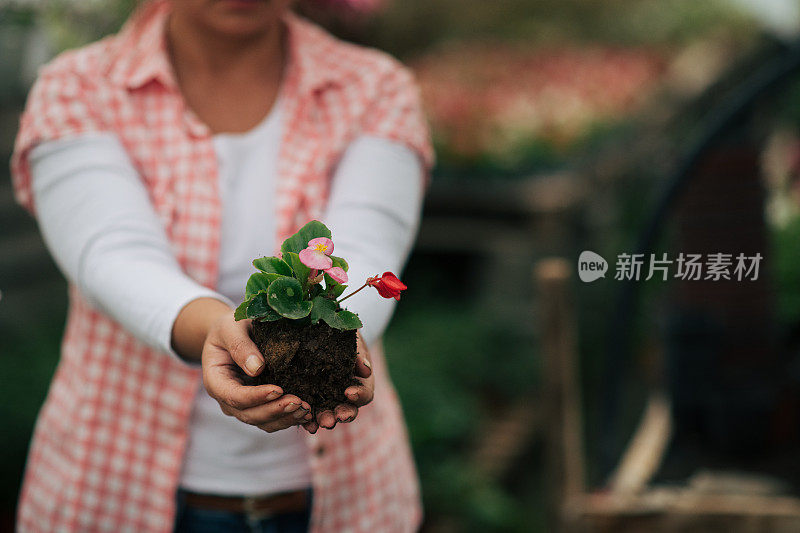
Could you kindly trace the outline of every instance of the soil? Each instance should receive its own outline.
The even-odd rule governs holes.
[[[342,331],[332,328],[321,321],[314,325],[285,319],[270,322],[253,321],[252,339],[265,357],[266,365],[261,374],[253,378],[242,373],[245,383],[253,385],[272,384],[280,386],[285,393],[295,395],[309,403],[314,415],[342,403],[349,403],[343,392],[350,386],[359,384],[355,377],[357,346],[355,330]]]

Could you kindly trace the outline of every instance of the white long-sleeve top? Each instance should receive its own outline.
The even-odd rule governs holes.
[[[275,250],[275,207],[273,202],[282,125],[280,101],[262,123],[245,134],[216,134],[213,139],[218,160],[222,214],[219,274],[216,292],[200,285],[181,271],[145,188],[125,150],[114,134],[89,134],[44,143],[31,150],[30,161],[38,220],[45,242],[62,271],[92,304],[109,315],[142,341],[173,356],[171,333],[175,317],[188,302],[201,297],[215,297],[233,306],[243,301],[246,281],[253,271],[251,259],[270,254]],[[422,198],[423,169],[417,155],[402,144],[376,137],[359,137],[350,145],[336,169],[324,222],[332,229],[336,255],[348,259],[350,287],[358,287],[368,276],[402,269],[416,233]],[[219,494],[267,494],[308,487],[311,477],[301,430],[295,428],[269,434],[223,414],[216,402],[200,387],[195,398],[180,486],[192,491]],[[381,335],[391,315],[394,302],[364,290],[347,301],[347,308],[359,314],[364,324],[362,332],[368,346]]]

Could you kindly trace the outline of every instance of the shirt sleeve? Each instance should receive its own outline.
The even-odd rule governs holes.
[[[324,220],[331,230],[335,247],[334,255],[344,257],[349,263],[348,285],[352,290],[361,286],[369,276],[379,275],[386,271],[391,271],[399,276],[411,249],[419,224],[425,176],[424,164],[417,153],[404,144],[390,139],[372,136],[360,136],[348,147],[335,172],[328,204]],[[359,314],[363,324],[362,334],[367,344],[371,344],[382,335],[394,310],[395,300],[381,298],[374,289],[365,289],[346,301],[344,307]]]
[[[67,279],[76,285],[91,304],[115,320],[144,343],[178,358],[171,346],[172,327],[180,310],[193,299],[211,297],[232,305],[230,300],[190,279],[181,269],[172,251],[164,229],[150,202],[146,189],[122,145],[112,133],[92,133],[66,139],[53,140],[37,145],[29,154],[33,194],[37,210],[37,219],[47,247]]]
[[[388,57],[382,74],[378,79],[361,123],[360,135],[387,139],[406,146],[416,153],[422,165],[424,185],[428,185],[430,180],[429,172],[433,165],[435,159],[428,126],[424,115],[420,89],[411,70]]]

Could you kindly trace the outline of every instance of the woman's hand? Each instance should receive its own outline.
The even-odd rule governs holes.
[[[209,395],[219,403],[224,413],[269,432],[273,432],[300,424],[313,435],[320,427],[331,429],[339,422],[352,422],[358,414],[358,408],[372,402],[374,389],[370,355],[359,332],[357,339],[357,356],[356,373],[360,384],[348,387],[344,392],[350,403],[340,404],[332,411],[321,411],[313,421],[309,404],[296,396],[283,393],[282,389],[276,385],[249,386],[242,383],[237,366],[252,377],[260,374],[266,362],[249,335],[251,320],[234,321],[232,309],[221,301],[209,298],[199,298],[186,305],[179,314],[173,327],[172,344],[177,353],[190,360],[201,358],[204,384]]]
[[[270,433],[308,422],[312,419],[309,404],[290,394],[284,395],[280,387],[273,385],[248,386],[243,384],[238,374],[237,366],[251,376],[259,375],[265,366],[264,358],[249,336],[250,320],[234,321],[232,309],[221,315],[212,324],[206,337],[202,350],[203,381],[208,394],[218,401],[224,413]]]
[[[317,415],[316,419],[305,423],[303,427],[310,433],[314,434],[321,427],[332,430],[338,422],[348,423],[353,421],[358,413],[358,408],[371,402],[374,394],[374,378],[372,374],[370,354],[359,331],[357,338],[357,355],[356,374],[361,385],[355,385],[348,387],[344,392],[350,403],[336,405],[334,411],[328,410],[322,412]]]

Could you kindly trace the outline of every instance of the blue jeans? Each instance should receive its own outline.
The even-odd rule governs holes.
[[[311,490],[309,489],[309,505],[306,511],[274,515],[266,518],[252,517],[245,513],[241,513],[204,509],[187,506],[183,493],[179,490],[177,496],[177,508],[175,528],[175,533],[306,533],[309,527],[311,508]]]

